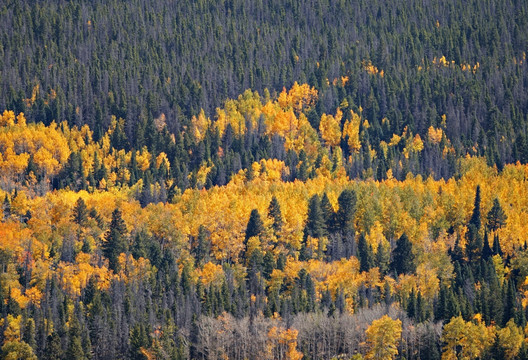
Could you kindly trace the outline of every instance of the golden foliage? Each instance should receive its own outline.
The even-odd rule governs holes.
[[[369,350],[365,358],[367,359],[382,360],[392,360],[398,353],[397,347],[402,331],[402,324],[399,319],[395,320],[391,319],[388,315],[385,315],[379,319],[373,321],[366,331],[367,339],[367,343]]]

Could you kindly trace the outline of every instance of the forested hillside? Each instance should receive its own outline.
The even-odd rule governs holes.
[[[334,113],[339,106],[358,113],[360,107],[371,125],[367,131],[370,143],[377,152],[380,141],[389,142],[393,134],[401,134],[405,127],[424,138],[430,126],[437,128],[445,122],[447,135],[459,155],[468,152],[487,158],[489,164],[501,165],[519,160],[527,162],[526,126],[528,119],[528,101],[526,52],[528,48],[528,7],[526,1],[467,1],[445,2],[423,1],[388,2],[379,0],[350,2],[340,1],[181,1],[155,0],[67,1],[5,0],[0,7],[1,21],[0,26],[0,108],[24,112],[30,122],[67,121],[71,125],[89,124],[98,140],[110,125],[111,115],[125,119],[124,128],[128,146],[140,149],[145,145],[144,132],[153,119],[165,117],[170,132],[178,134],[203,107],[207,117],[215,118],[227,98],[235,98],[249,88],[263,94],[266,87],[272,94],[291,87],[295,81],[315,87],[321,95],[308,119],[315,129],[323,113]],[[438,165],[440,157],[430,154],[412,171],[444,177],[453,175],[448,166]]]
[[[190,1],[146,0],[117,1],[5,0],[0,9],[0,359],[528,359],[528,75],[528,5],[525,1],[409,2]]]

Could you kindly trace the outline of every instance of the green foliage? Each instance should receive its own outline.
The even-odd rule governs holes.
[[[360,271],[369,271],[374,265],[374,257],[372,247],[367,242],[365,237],[363,233],[361,233],[358,240],[358,256],[360,263]]]
[[[105,236],[105,242],[102,247],[103,253],[109,262],[109,268],[117,272],[120,270],[118,260],[120,254],[128,251],[128,244],[126,234],[127,229],[120,210],[117,207],[112,213],[112,219],[107,233]]]
[[[415,260],[415,256],[412,249],[412,244],[405,233],[397,240],[395,249],[393,251],[393,259],[391,265],[392,270],[398,275],[401,274],[411,274],[415,272],[416,268]]]
[[[255,236],[259,236],[264,229],[262,220],[259,213],[257,209],[253,209],[250,214],[250,216],[246,227],[245,238],[246,243],[248,239]]]
[[[489,230],[494,231],[506,225],[507,217],[499,202],[498,198],[494,198],[493,205],[487,216],[487,225]]]
[[[276,234],[280,232],[282,228],[283,224],[283,220],[280,205],[276,197],[274,196],[273,196],[269,205],[268,210],[268,217],[272,219],[273,223],[272,224],[273,229],[275,233]]]

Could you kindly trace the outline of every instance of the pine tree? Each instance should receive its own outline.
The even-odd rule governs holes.
[[[44,349],[43,360],[61,360],[62,358],[63,350],[60,337],[56,332],[51,333],[47,338],[46,348]]]
[[[336,231],[335,224],[336,219],[336,215],[326,192],[324,192],[322,196],[320,206],[323,218],[325,222],[327,230],[330,234]]]
[[[86,205],[84,201],[81,197],[79,197],[74,207],[72,216],[75,223],[81,226],[83,226],[87,220],[88,218],[88,210]]]
[[[210,248],[210,242],[208,238],[209,236],[207,229],[204,225],[200,225],[195,245],[192,250],[194,256],[197,264],[203,264],[208,259]]]
[[[130,333],[130,359],[135,360],[143,360],[147,359],[146,355],[141,352],[141,348],[147,348],[150,344],[145,328],[141,323],[136,323]]]
[[[478,233],[481,227],[481,223],[480,204],[481,202],[480,185],[477,185],[476,192],[476,194],[474,202],[474,207],[472,215],[470,220],[469,223],[470,224],[474,225]]]
[[[503,303],[504,305],[502,324],[504,327],[510,319],[515,319],[516,309],[516,293],[513,281],[507,279],[504,283],[503,288],[505,288],[504,292],[505,294]]]
[[[498,255],[502,256],[503,254],[500,243],[499,236],[496,234],[495,234],[493,243],[493,247],[492,251],[493,255]]]
[[[482,255],[482,258],[485,260],[489,259],[493,254],[491,247],[490,249],[488,234],[486,230],[483,241]]]
[[[273,196],[269,205],[268,212],[268,217],[272,219],[273,222],[272,225],[275,235],[276,235],[281,231],[283,224],[283,220],[280,205],[276,197],[274,196]]]
[[[359,237],[358,244],[358,256],[360,263],[360,272],[368,271],[372,268],[374,264],[372,248],[367,242],[365,237],[362,232]]]
[[[65,355],[67,359],[76,360],[88,360],[84,353],[81,340],[79,324],[77,319],[75,315],[71,321],[70,328],[68,332],[68,336],[69,340]]]
[[[393,260],[391,264],[391,268],[397,275],[402,274],[410,274],[414,272],[416,268],[415,260],[415,256],[412,251],[412,244],[405,233],[396,241],[396,246],[393,252]]]
[[[412,319],[416,319],[416,296],[413,288],[411,291],[407,304],[407,313],[408,317]]]
[[[109,268],[117,273],[120,269],[119,268],[118,258],[121,253],[127,252],[128,246],[126,236],[126,226],[120,210],[117,207],[113,212],[110,227],[105,237],[106,242],[102,245],[103,253],[109,260]]]
[[[357,197],[354,191],[349,189],[345,189],[340,195],[338,199],[339,208],[336,214],[336,225],[338,229],[344,232],[352,231],[354,228],[354,220],[356,208]]]
[[[304,234],[304,240],[309,236],[313,238],[323,238],[326,234],[326,225],[321,211],[320,200],[318,195],[314,195],[309,200],[307,220],[305,227]]]
[[[487,216],[487,226],[490,231],[494,231],[506,225],[507,217],[499,202],[498,198],[495,198],[492,207]]]
[[[477,262],[480,258],[482,254],[482,250],[483,242],[479,232],[475,224],[471,223],[468,226],[468,230],[466,234],[466,255],[469,261],[473,263]]]
[[[248,239],[254,236],[259,236],[264,229],[262,220],[261,219],[260,215],[257,209],[253,209],[250,214],[246,229],[245,239],[246,243]]]

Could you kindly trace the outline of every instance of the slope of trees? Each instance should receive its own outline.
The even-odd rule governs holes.
[[[528,7],[526,1],[410,2],[230,1],[53,1],[9,0],[0,4],[0,95],[0,185],[0,357],[8,359],[330,359],[334,358],[371,359],[528,359],[528,196],[527,93]]]
[[[3,215],[0,227],[2,357],[53,358],[216,358],[225,356],[236,359],[258,354],[259,358],[315,358],[339,356],[377,358],[401,356],[412,359],[460,356],[490,358],[525,358],[526,305],[528,301],[525,235],[527,231],[526,164],[505,165],[502,171],[487,165],[484,157],[459,158],[457,178],[436,180],[409,173],[405,179],[350,181],[342,163],[333,165],[322,145],[315,151],[301,149],[303,161],[317,163],[313,156],[327,158],[304,180],[284,181],[291,168],[278,159],[262,159],[233,174],[226,185],[183,190],[174,186],[169,202],[158,201],[151,195],[171,187],[170,165],[163,154],[153,157],[149,151],[116,150],[110,142],[118,123],[96,143],[89,129],[57,125],[27,124],[23,115],[4,112],[2,134],[5,146],[1,191]],[[41,158],[34,155],[49,145],[39,139],[42,133],[52,133],[61,145]],[[78,167],[77,180],[65,179],[75,161]],[[17,140],[20,132],[34,133],[25,143]],[[53,171],[41,172],[41,167],[50,161],[56,164]],[[166,174],[150,182],[144,173]],[[53,190],[53,184],[63,184],[67,188]],[[10,158],[8,146],[18,149]],[[71,154],[67,160],[59,158],[62,153]],[[23,166],[11,166],[22,158]],[[102,173],[98,186],[93,180]],[[143,200],[150,189],[150,201]]]
[[[153,139],[153,130],[165,123],[169,132],[177,137],[191,126],[191,118],[204,109],[204,116],[215,119],[223,117],[216,109],[223,107],[227,98],[235,98],[250,87],[266,98],[297,82],[311,84],[320,94],[307,118],[314,129],[321,129],[326,146],[343,148],[344,159],[357,158],[349,173],[357,178],[374,163],[373,177],[384,178],[389,167],[398,178],[408,171],[447,178],[455,173],[453,156],[467,153],[482,156],[500,168],[507,163],[528,160],[526,125],[528,104],[526,50],[528,46],[526,29],[528,8],[525,1],[457,2],[409,1],[394,4],[383,1],[361,1],[351,5],[342,2],[292,1],[286,3],[269,0],[250,4],[243,1],[188,1],[148,0],[94,2],[54,0],[45,4],[29,0],[3,2],[0,11],[4,20],[0,25],[1,49],[0,107],[25,113],[30,122],[57,123],[68,120],[70,126],[89,124],[97,141],[111,125],[113,116],[124,119],[121,131],[115,138],[117,147],[169,151]],[[443,150],[447,139],[453,144],[455,155]],[[344,129],[346,134],[342,139],[337,132]],[[408,166],[403,159],[414,160]]]

